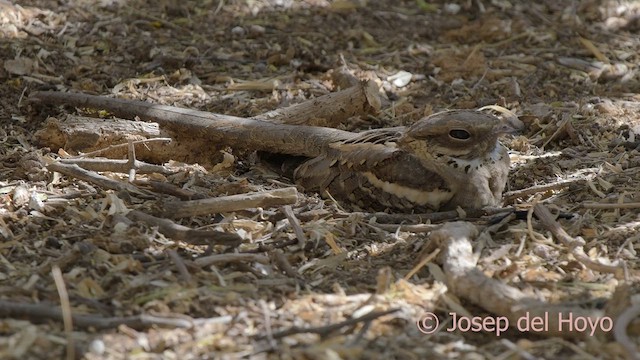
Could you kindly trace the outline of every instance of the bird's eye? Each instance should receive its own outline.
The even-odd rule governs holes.
[[[449,132],[449,136],[454,139],[463,140],[468,140],[471,136],[469,132],[465,130],[461,129],[454,129]]]

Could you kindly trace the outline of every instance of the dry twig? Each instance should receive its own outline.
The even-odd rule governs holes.
[[[127,218],[136,221],[142,221],[151,226],[158,226],[158,231],[164,235],[172,239],[182,241],[194,245],[219,245],[236,246],[240,244],[242,240],[237,234],[211,230],[194,230],[182,225],[177,224],[170,220],[156,217],[136,210],[133,210],[127,213]]]
[[[534,212],[539,220],[563,245],[567,247],[573,256],[581,263],[588,268],[596,271],[615,274],[616,277],[620,279],[624,278],[624,269],[620,264],[608,265],[591,259],[583,252],[584,240],[581,238],[573,238],[566,232],[554,218],[550,211],[541,203],[537,203],[534,207]]]
[[[86,181],[105,188],[117,191],[126,191],[130,193],[145,198],[153,197],[148,193],[138,188],[132,184],[125,182],[121,182],[82,168],[75,164],[65,164],[58,162],[54,162],[46,166],[49,170],[54,171]]]
[[[640,352],[637,346],[629,336],[627,332],[627,328],[630,323],[640,315],[640,304],[634,304],[625,310],[616,320],[614,328],[614,337],[624,348],[627,353],[628,360],[640,360]]]
[[[205,319],[193,319],[162,317],[143,314],[135,316],[121,317],[103,317],[95,315],[85,315],[73,314],[72,317],[75,326],[81,328],[93,328],[100,329],[115,328],[121,325],[125,325],[132,328],[140,330],[153,326],[160,326],[182,328],[191,328],[195,325],[207,323],[227,323],[231,321],[231,316],[225,316],[217,318]],[[41,322],[48,319],[59,321],[63,319],[62,311],[54,305],[45,303],[31,304],[20,302],[12,302],[4,300],[0,300],[0,318],[13,317],[20,318],[24,317],[35,322]]]
[[[102,159],[100,158],[68,158],[66,159],[60,159],[59,162],[63,164],[75,164],[86,170],[104,172],[128,173],[132,167],[131,160]],[[170,169],[165,166],[152,164],[136,160],[134,160],[133,167],[138,173],[157,173],[165,175],[173,174],[177,170]]]
[[[247,253],[231,253],[229,254],[219,254],[201,257],[193,261],[198,266],[204,267],[217,264],[235,262],[247,263],[254,262],[265,264],[269,264],[269,259],[267,256]]]
[[[542,301],[523,291],[486,276],[481,270],[476,267],[477,259],[473,252],[472,239],[478,235],[478,231],[474,225],[466,222],[452,222],[445,225],[431,234],[431,239],[443,249],[440,257],[447,280],[447,285],[455,295],[480,306],[492,313],[506,317],[511,328],[515,328],[522,319],[540,318],[546,320],[544,328],[539,328],[535,331],[529,328],[530,332],[566,338],[587,338],[603,330],[597,327],[592,334],[591,331],[571,331],[566,324],[566,319],[578,317],[590,322],[598,324],[604,316],[602,311],[555,305]]]
[[[185,189],[183,189],[173,184],[167,182],[163,182],[154,180],[144,179],[133,180],[133,184],[143,187],[149,187],[153,191],[158,193],[171,195],[176,197],[182,200],[192,200],[203,199],[207,197],[203,194],[198,193]]]
[[[586,180],[580,179],[573,179],[569,180],[565,180],[559,181],[549,184],[544,184],[532,186],[524,189],[516,190],[503,193],[503,201],[506,203],[514,199],[521,198],[539,193],[544,192],[561,189],[572,185],[573,184],[579,184],[584,182]]]
[[[341,322],[325,326],[303,328],[295,326],[283,331],[277,332],[272,334],[273,339],[277,339],[301,333],[314,333],[324,337],[344,327],[353,326],[361,322],[370,322],[378,318],[398,311],[400,309],[391,309],[384,311],[374,311],[356,318],[352,318]],[[264,334],[256,337],[257,339],[261,339],[265,337]]]
[[[129,146],[129,143],[125,143],[123,144],[111,145],[105,148],[87,153],[83,153],[79,155],[73,157],[68,159],[78,159],[92,157],[100,154],[106,152],[116,149]],[[136,140],[131,142],[135,145],[156,142],[161,142],[168,143],[173,140],[170,138],[148,138],[150,139]]]
[[[334,93],[330,93],[308,101],[267,112],[252,118],[258,120],[263,120],[275,123],[295,125],[303,125],[336,127],[341,123],[351,117],[379,111],[381,106],[378,96],[378,89],[376,84],[372,81],[362,81],[356,86],[350,87]]]
[[[297,189],[294,187],[279,189],[211,198],[178,202],[169,202],[164,205],[164,213],[166,217],[180,218],[217,213],[225,213],[242,210],[250,208],[267,207],[282,205],[293,204],[297,202],[298,197]]]
[[[72,335],[73,331],[73,322],[71,308],[68,294],[60,268],[55,265],[52,270],[52,274],[58,293],[60,299],[62,320],[63,320],[67,344],[67,349],[66,356],[68,360],[72,360],[75,359],[75,351],[74,340]]]
[[[301,247],[304,248],[307,241],[307,238],[300,224],[300,221],[296,217],[290,205],[286,205],[282,208],[287,218],[295,233]]]

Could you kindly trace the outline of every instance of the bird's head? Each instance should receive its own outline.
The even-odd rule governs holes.
[[[418,121],[408,128],[398,142],[399,147],[415,153],[419,156],[423,152],[433,156],[443,155],[463,159],[469,159],[486,155],[495,149],[499,137],[505,134],[516,133],[523,129],[523,123],[514,116],[510,116],[503,119],[482,112],[471,110],[453,110],[433,114]]]

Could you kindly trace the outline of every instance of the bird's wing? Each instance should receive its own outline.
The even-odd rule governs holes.
[[[306,162],[296,169],[295,176],[296,182],[308,190],[323,192],[327,190],[335,197],[344,199],[368,208],[379,209],[392,208],[410,210],[414,208],[437,209],[452,197],[452,192],[444,178],[438,173],[436,168],[426,166],[419,159],[395,146],[400,134],[399,129],[383,129],[364,132],[356,138],[331,144],[325,153]]]
[[[391,158],[397,150],[395,143],[400,135],[397,128],[364,131],[351,139],[330,144],[323,154],[307,161],[298,167],[295,172],[294,177],[298,183],[308,190],[317,191],[322,191],[328,187],[342,169],[364,169],[373,167],[382,161]]]

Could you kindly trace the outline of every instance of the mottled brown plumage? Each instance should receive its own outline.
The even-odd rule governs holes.
[[[438,113],[420,120],[411,126],[367,131],[352,139],[329,144],[325,153],[307,161],[297,168],[294,175],[296,182],[308,190],[321,192],[328,191],[333,197],[353,203],[362,208],[381,211],[387,209],[406,212],[417,212],[452,209],[458,206],[465,208],[479,208],[499,205],[506,182],[509,168],[509,159],[506,148],[499,143],[498,138],[503,134],[516,132],[522,128],[522,123],[514,118],[502,120],[494,116],[471,110],[457,110]]]

